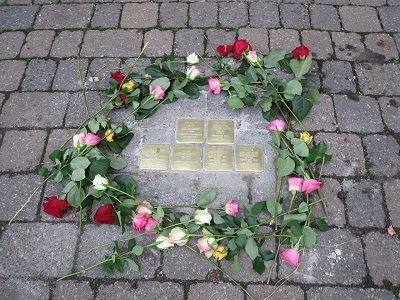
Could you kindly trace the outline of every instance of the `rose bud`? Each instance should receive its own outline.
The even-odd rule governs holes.
[[[75,134],[73,137],[73,147],[78,148],[79,148],[84,145],[85,145],[85,134],[83,133],[78,133],[80,134]]]
[[[302,192],[305,192],[307,194],[311,193],[315,190],[319,189],[320,185],[321,187],[322,182],[320,182],[314,179],[311,179],[304,181],[302,187]]]
[[[198,247],[200,253],[204,253],[207,258],[209,258],[211,257],[213,253],[215,248],[217,247],[217,242],[216,244],[215,238],[211,237],[202,237],[198,239],[197,247]]]
[[[186,62],[189,64],[195,64],[199,62],[199,59],[195,52],[187,56]]]
[[[154,99],[158,100],[162,100],[164,96],[164,92],[161,87],[162,86],[156,86],[156,88],[154,88],[151,86],[149,86],[149,90],[150,94],[154,97]]]
[[[186,74],[188,79],[190,80],[194,80],[196,78],[200,75],[200,71],[194,66],[191,67],[191,68],[187,70]]]
[[[149,217],[146,224],[145,225],[144,229],[147,235],[152,235],[156,234],[159,226],[159,224],[154,218],[150,217]],[[154,228],[155,227],[157,228]]]
[[[216,78],[210,78],[208,81],[209,91],[217,95],[219,95],[221,92],[220,83],[218,79]]]
[[[122,85],[122,90],[123,88],[124,92],[129,93],[133,91],[134,86],[134,82],[131,80],[127,82]]]
[[[225,208],[225,213],[231,216],[236,216],[236,215],[238,212],[238,204],[234,202],[231,200],[230,200],[226,203]]]
[[[311,134],[307,132],[304,132],[300,134],[300,139],[306,142],[306,144],[310,144],[312,140],[313,136],[309,135]]]
[[[309,55],[310,51],[306,46],[303,45],[296,48],[292,51],[293,58],[299,60],[303,60]]]
[[[249,52],[246,56],[247,61],[253,65],[255,65],[260,62],[260,59],[257,54],[256,51],[249,51]]]
[[[123,80],[124,80],[125,76],[124,74],[118,71],[116,72],[110,72],[110,78],[115,79],[117,82],[117,87],[119,87]]]
[[[289,249],[286,249],[278,255],[289,264],[297,267],[299,264],[299,252],[291,248],[287,248]]]
[[[270,131],[277,130],[282,132],[286,129],[286,125],[285,122],[279,119],[275,119],[277,120],[272,121],[269,126],[268,128]]]
[[[220,243],[216,249],[215,249],[213,253],[213,257],[218,260],[222,260],[224,258],[228,255],[228,252],[225,246],[221,244]]]
[[[169,241],[179,246],[183,246],[187,243],[189,239],[188,232],[187,230],[180,227],[174,227],[169,234]]]
[[[174,244],[170,242],[168,237],[161,235],[160,235],[156,238],[155,242],[160,243],[155,246],[160,250],[167,250],[169,248],[174,246]]]
[[[149,216],[145,215],[138,214],[133,218],[132,223],[134,230],[139,232],[144,229],[148,221]]]
[[[196,210],[194,214],[195,223],[198,225],[210,224],[212,217],[210,213],[208,213],[208,209],[207,208],[203,210]]]
[[[136,211],[137,214],[147,215],[151,215],[153,212],[153,207],[148,201],[144,200],[137,206]]]
[[[98,136],[92,133],[87,133],[85,136],[85,143],[91,146],[94,146],[98,144],[101,140],[102,139]]]
[[[105,133],[105,137],[108,143],[109,142],[113,142],[114,140],[113,141],[114,135],[114,131],[112,129],[108,129]]]
[[[102,176],[99,174],[97,174],[94,178],[92,184],[93,182],[94,188],[94,189],[99,191],[103,191],[107,189],[107,186],[109,182],[107,178]]]
[[[44,212],[57,218],[61,218],[65,212],[69,207],[69,203],[65,200],[61,200],[55,197],[56,196],[50,196],[52,197],[47,197],[46,196],[45,201],[42,205],[44,210]]]
[[[104,205],[99,207],[95,214],[93,218],[94,222],[95,222],[103,224],[114,224],[115,222],[114,216],[112,213],[113,209],[114,209],[112,205],[110,204],[106,204]]]
[[[290,191],[301,192],[302,190],[302,186],[304,181],[303,178],[296,177],[292,177],[288,179],[288,186],[289,184],[288,190]]]

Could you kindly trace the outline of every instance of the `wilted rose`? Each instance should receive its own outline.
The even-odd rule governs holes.
[[[307,132],[304,132],[300,134],[300,139],[306,142],[306,144],[310,144],[312,140],[313,136],[309,135],[311,134]]]
[[[219,45],[216,49],[218,53],[225,57],[232,51],[233,45]]]
[[[297,267],[299,264],[299,252],[291,248],[287,248],[289,249],[286,249],[278,255],[281,257],[281,258],[291,265]]]
[[[236,216],[236,215],[238,212],[238,204],[234,202],[231,200],[230,200],[226,203],[225,208],[225,213],[231,216]]]
[[[133,217],[132,223],[134,230],[139,232],[144,229],[146,225],[148,220],[148,216],[146,215],[137,214],[134,218]]]
[[[105,137],[107,142],[113,142],[114,140],[113,141],[114,135],[114,131],[112,129],[108,129],[105,133]]]
[[[154,227],[154,226],[157,227],[159,226],[159,224],[154,218],[150,217],[147,219],[147,223],[145,225],[144,229],[147,235],[153,235],[157,233],[157,228],[151,228]]]
[[[127,82],[122,85],[122,90],[123,88],[124,92],[129,93],[133,91],[134,86],[134,82],[131,80]]]
[[[54,196],[50,196],[52,197],[46,197],[44,203],[42,204],[44,211],[44,212],[57,218],[61,218],[65,212],[69,207],[69,203],[65,200],[61,200]]]
[[[112,213],[113,209],[114,209],[112,205],[110,204],[106,204],[101,206],[97,209],[97,210],[93,218],[94,221],[98,223],[105,224],[114,224],[115,222],[114,216]]]

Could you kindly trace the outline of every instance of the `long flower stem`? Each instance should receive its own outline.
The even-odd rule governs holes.
[[[80,271],[66,275],[57,279],[56,282],[60,281],[65,279],[82,273],[92,269],[101,265],[107,262],[112,261],[111,257],[110,259],[104,260],[97,263]]]

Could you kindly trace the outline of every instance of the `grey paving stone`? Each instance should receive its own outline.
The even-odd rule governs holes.
[[[203,56],[204,52],[204,35],[203,30],[199,29],[182,29],[175,33],[174,46],[174,54],[177,56],[181,56],[185,57],[191,53],[195,52],[199,55]]]
[[[177,283],[167,282],[160,283],[158,282],[143,282],[139,281],[136,288],[134,288],[131,283],[120,282],[116,282],[110,285],[101,285],[97,296],[95,300],[105,300],[114,298],[139,299],[143,299],[154,300],[159,299],[162,294],[163,299],[170,300],[184,300],[184,293],[183,286]]]
[[[365,235],[363,238],[365,245],[365,256],[370,273],[375,284],[382,285],[385,279],[394,285],[398,285],[400,282],[400,262],[396,259],[399,254],[399,247],[397,242],[386,233],[382,234],[376,232],[372,232]]]
[[[54,300],[75,299],[73,300],[81,299],[94,300],[94,293],[89,284],[89,282],[85,281],[80,282],[69,280],[57,282],[55,287],[52,292]]]
[[[312,111],[306,117],[302,122],[304,127],[311,131],[335,131],[337,126],[336,125],[335,115],[334,112],[332,97],[326,94],[322,94],[318,100],[313,105]],[[297,123],[293,125],[296,130],[301,131],[302,129]]]
[[[59,62],[55,76],[53,81],[52,90],[60,90],[77,91],[82,89],[81,84],[78,72],[78,59],[67,59]],[[88,64],[88,59],[81,59],[80,66],[81,64],[81,73],[83,78],[85,78],[87,70]]]
[[[3,221],[10,221],[11,219],[24,204],[27,200],[32,192],[43,182],[42,178],[38,175],[2,175],[0,178],[0,208],[1,206],[0,219]],[[37,206],[40,200],[40,195],[41,189],[37,192],[23,210],[16,216],[15,220],[19,221],[23,220],[34,221],[36,217]],[[18,185],[14,183],[18,181]],[[10,203],[12,200],[12,206]]]
[[[76,266],[77,271],[82,270],[101,261],[105,255],[110,255],[112,252],[113,245],[97,249],[90,253],[86,253],[92,248],[118,239],[133,237],[131,225],[127,225],[125,234],[121,235],[121,228],[115,225],[103,225],[99,226],[94,224],[85,225],[83,234],[81,236],[81,241],[79,246],[78,255]],[[147,279],[154,278],[155,271],[160,265],[160,251],[155,248],[147,248],[139,258],[134,258],[140,268],[140,272],[134,272],[125,264],[123,273],[117,272],[110,276],[112,278],[123,278],[138,279],[142,278]],[[81,275],[92,278],[100,278],[105,276],[101,267],[98,267],[85,272]],[[137,240],[138,245],[145,245],[153,242],[154,236],[139,237]],[[120,251],[126,251],[127,243],[120,243]]]
[[[25,44],[21,50],[20,57],[46,57],[49,53],[55,34],[54,30],[40,30],[34,31],[28,33]]]
[[[339,8],[339,12],[342,22],[344,29],[349,31],[360,32],[376,32],[382,30],[378,16],[375,8],[366,6],[343,6]]]
[[[214,57],[214,52],[210,49],[214,48],[214,50],[220,45],[231,45],[234,43],[236,34],[232,31],[228,31],[219,29],[208,29],[206,33],[208,39],[207,42],[206,55],[210,57]]]
[[[188,18],[188,3],[162,3],[160,7],[159,14],[159,22],[161,27],[168,28],[181,28],[187,26]]]
[[[393,35],[397,46],[397,48],[399,51],[400,53],[400,33],[396,34]]]
[[[398,179],[389,179],[383,183],[383,187],[384,189],[386,202],[389,212],[391,224],[395,227],[400,227],[400,202],[398,201],[398,197],[400,190],[400,180]]]
[[[69,99],[69,95],[66,93],[54,93],[35,92],[31,93],[12,93],[9,99],[5,104],[2,111],[0,123],[2,127],[58,127],[62,126],[65,113]]]
[[[32,1],[30,0],[8,0],[7,3],[9,5],[19,5],[24,4],[31,5],[32,3]]]
[[[307,299],[311,300],[326,299],[338,300],[343,299],[348,299],[359,300],[368,299],[395,300],[394,294],[387,290],[370,288],[366,289],[357,288],[331,287],[311,287],[307,292]]]
[[[364,52],[364,46],[361,41],[361,37],[359,34],[355,33],[336,32],[332,32],[332,39],[334,43],[335,47],[335,53],[337,58],[341,60],[353,61],[358,59],[359,55]]]
[[[28,280],[13,278],[7,279],[0,279],[0,288],[2,292],[2,300],[21,300],[25,299],[38,300],[49,299],[49,287],[48,283],[36,280]]]
[[[189,25],[192,27],[215,27],[218,21],[218,4],[211,2],[195,2],[189,4],[189,13],[190,11]]]
[[[327,32],[319,31],[313,31],[315,30],[310,31],[306,30],[301,32],[302,38],[302,43],[307,46],[310,50],[313,56],[317,59],[330,59],[333,53],[332,44],[329,34]]]
[[[280,10],[282,21],[283,27],[286,28],[292,28],[305,29],[310,28],[310,21],[308,12],[307,8],[303,5],[299,4],[284,4],[280,5]]]
[[[26,61],[14,60],[0,60],[0,91],[13,91],[18,89],[21,80],[25,70],[26,65]]]
[[[306,249],[301,252],[299,266],[296,272],[292,273],[296,268],[289,265],[280,258],[280,268],[282,272],[282,277],[290,276],[292,282],[327,284],[337,284],[350,285],[361,284],[366,274],[366,266],[364,262],[361,240],[347,230],[343,229],[332,229],[326,232],[317,232],[317,242],[313,249]]]
[[[350,176],[361,176],[366,174],[365,160],[363,154],[363,149],[361,144],[361,140],[357,135],[351,134],[320,133],[315,136],[316,142],[325,141],[328,146],[327,154],[333,154],[331,162],[324,166],[323,175]]]
[[[400,77],[400,65],[396,64],[387,64],[383,65],[366,63],[355,64],[355,69],[358,78],[361,91],[364,95],[396,95],[400,94],[400,87],[397,83],[397,81],[392,79]]]
[[[25,38],[25,34],[23,32],[17,31],[13,31],[15,32],[5,32],[1,34],[0,35],[0,59],[12,59],[18,56]]]
[[[36,13],[39,7],[38,5],[29,5],[27,6],[4,6],[0,7],[0,19],[2,20],[0,24],[0,30],[11,30],[26,29],[31,28]]]
[[[96,58],[92,60],[89,68],[88,79],[86,83],[86,87],[91,90],[96,90],[96,86],[98,90],[106,90],[109,88],[110,72],[113,72],[105,69],[115,69],[119,68],[121,63],[119,58]],[[91,80],[89,76],[93,76]]]
[[[72,127],[76,128],[80,126],[87,118],[84,104],[83,96],[81,92],[77,92],[69,95],[69,102],[67,112],[65,118],[65,127]],[[90,114],[93,114],[99,110],[100,106],[100,99],[102,103],[106,103],[107,99],[103,93],[100,93],[101,99],[97,93],[98,92],[90,91],[86,93],[87,104]]]
[[[38,167],[44,147],[46,135],[46,131],[36,130],[23,131],[11,130],[6,132],[2,142],[2,146],[0,149],[0,171],[11,171],[15,172],[20,171],[33,171]]]
[[[247,291],[256,299],[264,299],[266,298],[270,300],[304,300],[304,293],[299,286],[286,285],[276,286],[264,284],[262,285],[251,285],[247,286]]]
[[[264,28],[276,28],[280,27],[279,9],[276,3],[271,3],[260,1],[250,3],[250,7],[249,11],[250,17],[250,23],[249,23],[251,27]],[[265,12],[269,12],[266,15]]]
[[[219,22],[223,28],[234,28],[242,26],[247,26],[249,22],[248,17],[248,11],[247,4],[243,2],[228,2],[220,5],[219,10]]]
[[[95,27],[104,28],[117,28],[118,26],[118,22],[120,17],[122,6],[121,4],[115,3],[105,3],[101,4],[97,4],[95,10],[93,17],[91,21],[92,28],[97,28]],[[147,16],[149,15],[148,13]]]
[[[356,93],[356,87],[352,70],[350,63],[341,61],[327,61],[323,63],[322,71],[323,73],[323,83],[324,91],[328,93]]]
[[[25,77],[21,85],[22,91],[44,91],[50,89],[51,85],[57,66],[55,61],[51,60],[37,59],[32,59],[29,63],[25,73]]]
[[[34,27],[36,29],[52,29],[75,28],[86,28],[90,21],[91,16],[93,8],[93,4],[51,4],[49,5],[44,5],[41,10],[36,19]]]
[[[153,29],[145,33],[144,40],[144,44],[149,43],[143,53],[147,56],[155,57],[159,57],[165,54],[171,54],[173,50],[173,38],[174,36],[172,32],[168,30],[166,31],[161,31],[157,29]]]
[[[398,0],[387,0],[389,5],[393,6],[400,5],[400,1]]]
[[[153,27],[157,26],[158,16],[158,3],[144,3],[140,4],[134,3],[126,3],[123,8],[121,20],[121,28],[146,28]]]
[[[380,7],[378,8],[379,14],[383,27],[384,31],[394,32],[398,32],[400,27],[400,7],[398,6],[393,6],[391,7]]]
[[[378,103],[375,99],[366,96],[348,95],[334,95],[333,99],[334,99],[335,108],[338,122],[338,128],[343,132],[380,132],[384,129]],[[357,120],[357,122],[353,121]]]
[[[69,274],[72,270],[74,254],[77,241],[77,227],[73,224],[56,224],[34,223],[9,225],[3,233],[0,242],[0,247],[4,254],[0,258],[0,264],[3,276],[14,276],[35,277],[39,276],[56,277]],[[31,257],[35,257],[34,262]],[[13,263],[18,260],[18,264]]]
[[[370,172],[372,174],[375,176],[397,176],[400,172],[400,163],[399,156],[400,146],[392,136],[374,135],[363,137],[363,141],[367,151],[367,165]]]
[[[335,30],[339,31],[341,28],[340,20],[338,14],[336,7],[328,5],[311,5],[309,8],[312,28],[326,30]]]
[[[365,36],[365,44],[367,48],[368,49],[375,53],[379,54],[384,55],[384,60],[386,61],[399,58],[398,52],[395,43],[394,39],[389,35],[387,34],[370,34]]]
[[[86,33],[84,39],[81,52],[82,57],[129,57],[136,56],[140,53],[142,44],[142,34],[136,30],[111,30],[99,31],[91,30]],[[107,40],[107,43],[103,42]],[[114,45],[120,45],[117,47]]]
[[[274,29],[270,30],[270,47],[271,49],[276,48],[284,49],[288,52],[292,52],[296,47],[300,46],[299,37],[299,35],[297,31],[292,29]]]
[[[320,4],[339,5],[346,5],[350,4],[350,0],[316,0],[315,3]]]
[[[326,199],[327,215],[325,213],[322,203],[316,204],[313,207],[313,215],[316,217],[325,218],[326,222],[331,226],[344,227],[346,224],[345,213],[345,209],[344,205],[342,201],[338,196],[341,191],[341,187],[338,181],[334,179],[330,178],[323,178],[322,180],[323,184],[321,190],[323,194]]]
[[[400,118],[400,98],[395,98],[383,97],[378,100],[380,108],[382,112],[382,116],[385,124],[390,130],[394,130],[396,132],[400,132],[400,124],[398,121]]]
[[[248,41],[252,47],[252,49],[256,51],[261,54],[265,54],[265,55],[269,53],[268,44],[268,30],[263,28],[240,28],[239,31],[239,38],[237,39],[244,39]]]
[[[189,299],[197,300],[214,298],[217,299],[222,299],[243,300],[243,293],[238,286],[230,283],[198,283],[190,285],[189,290]]]
[[[386,0],[350,0],[350,4],[353,5],[362,5],[378,7],[376,6],[382,6],[386,5]]]
[[[54,40],[50,54],[53,57],[76,57],[78,52],[78,47],[82,41],[83,35],[83,31],[70,31],[66,30],[61,32]]]
[[[2,106],[5,99],[5,95],[0,93],[0,108]]]
[[[379,183],[371,180],[363,180],[359,181],[351,180],[345,180],[343,183],[343,190],[347,193],[347,197],[346,201],[347,205],[347,212],[350,226],[362,228],[375,227],[385,227],[385,214],[383,208],[383,201],[381,187]],[[368,214],[362,213],[368,210]]]

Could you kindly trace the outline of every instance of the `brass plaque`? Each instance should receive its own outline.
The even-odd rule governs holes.
[[[203,143],[204,141],[204,120],[181,119],[177,121],[177,124],[176,141],[180,143]]]
[[[140,165],[140,169],[159,170],[168,170],[169,153],[170,147],[168,144],[143,144],[141,152]]]
[[[192,145],[174,144],[172,151],[172,157],[171,170],[190,171],[196,171],[200,170],[201,152],[200,145]]]
[[[234,121],[232,120],[210,120],[209,122],[208,120],[207,137],[207,143],[212,144],[233,144],[234,142]]]
[[[263,149],[261,146],[247,146],[239,145],[235,147],[235,171],[258,172],[263,172],[264,168]]]
[[[232,146],[220,145],[205,145],[204,148],[203,169],[206,171],[232,171]]]

